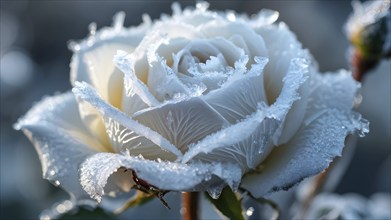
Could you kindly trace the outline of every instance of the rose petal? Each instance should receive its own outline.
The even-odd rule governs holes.
[[[135,112],[148,107],[159,105],[160,103],[149,91],[146,85],[142,81],[138,79],[136,74],[134,71],[131,56],[125,52],[119,50],[114,58],[114,61],[118,68],[125,74],[124,78],[124,82],[125,90],[123,94],[122,105],[122,110],[130,116],[132,116]]]
[[[98,110],[105,120],[110,120],[110,118],[115,121],[132,131],[139,135],[144,137],[159,146],[163,149],[172,153],[179,157],[183,155],[176,147],[158,133],[143,125],[134,120],[130,117],[125,114],[112,106],[101,99],[95,90],[91,86],[86,83],[82,83],[76,82],[76,86],[72,90],[76,96],[85,101],[89,103]]]
[[[256,110],[259,104],[267,101],[265,93],[263,89],[263,76],[262,71],[267,62],[267,58],[264,62],[253,65],[250,71],[239,78],[231,79],[220,88],[209,93],[202,98],[217,111],[227,120],[232,124],[233,124],[249,115],[253,114]]]
[[[301,88],[308,86],[307,82],[308,76],[308,62],[304,59],[296,58],[291,60],[288,72],[282,81],[283,85],[280,95],[271,107],[270,113],[283,122],[279,127],[277,131],[274,136],[273,143],[277,146],[281,144],[282,140],[286,141],[287,140],[294,136],[302,123],[305,113],[304,109],[306,106],[307,99],[307,94],[300,94],[301,91],[306,91]],[[290,123],[299,123],[299,125],[290,125]],[[305,106],[298,106],[298,102]]]
[[[198,163],[188,164],[184,164],[168,162],[159,162],[147,160],[142,158],[123,155],[119,154],[103,153],[98,153],[87,159],[82,165],[80,171],[80,180],[84,190],[93,198],[99,201],[105,193],[104,188],[109,177],[121,167],[134,170],[139,178],[158,188],[163,190],[186,191],[200,191],[214,188],[224,182],[231,185],[237,185],[241,177],[240,169],[236,165],[216,163],[212,164],[204,164]],[[122,175],[129,175],[127,172]]]
[[[312,84],[316,85],[310,95],[311,99],[308,104],[308,109],[311,109],[319,113],[306,115],[305,124],[298,132],[293,139],[286,144],[274,149],[268,158],[262,165],[260,172],[248,174],[244,178],[241,186],[250,191],[254,196],[259,197],[277,190],[287,189],[303,179],[316,174],[326,169],[331,161],[336,157],[341,155],[345,139],[347,135],[359,130],[364,133],[368,131],[368,125],[366,120],[361,119],[357,113],[352,113],[350,109],[352,105],[357,85],[349,74],[343,73],[338,74],[316,75],[310,80],[313,80]]]
[[[16,129],[21,129],[33,143],[39,155],[41,161],[43,176],[55,185],[61,187],[69,193],[73,199],[81,200],[78,203],[88,203],[89,199],[87,195],[80,185],[78,172],[79,166],[88,156],[103,148],[89,133],[85,127],[79,116],[77,103],[73,94],[69,92],[67,93],[44,99],[33,107],[15,126]]]
[[[142,39],[150,24],[143,24],[138,27],[126,29],[121,27],[109,27],[103,28],[83,41],[74,46],[74,54],[71,63],[71,82],[74,87],[76,81],[84,81],[94,86],[102,97],[107,101],[112,101],[111,104],[119,108],[120,100],[114,100],[114,95],[120,94],[122,89],[122,81],[122,74],[116,69],[112,60],[117,50],[121,49],[130,52],[132,52]]]
[[[199,98],[195,97],[193,98],[175,103],[168,103],[158,107],[143,110],[136,113],[135,112],[134,119],[160,134],[172,143],[183,152],[187,151],[187,146],[198,141],[210,134],[220,130],[229,124],[221,115],[214,110],[205,102]]]
[[[137,78],[141,80],[142,82],[147,83],[148,75],[148,62],[147,58],[148,48],[155,44],[160,42],[165,39],[174,39],[179,38],[188,39],[203,38],[202,33],[198,32],[192,27],[188,25],[182,23],[174,22],[166,21],[168,22],[159,22],[155,24],[152,30],[150,30],[139,45],[131,55],[131,59],[133,62],[134,66],[133,66],[135,74],[137,74]],[[165,56],[168,60],[170,56],[171,58],[171,53],[169,53]]]
[[[271,118],[267,118],[265,114],[261,109],[254,114],[246,119],[231,126],[208,136],[196,144],[190,147],[190,149],[184,156],[182,162],[186,163],[191,160],[196,161],[206,161],[211,162],[215,161],[224,162],[231,162],[235,161],[241,168],[243,172],[256,167],[269,153],[273,148],[271,140],[279,124],[277,120]]]
[[[228,22],[220,20],[215,20],[200,27],[200,31],[207,37],[223,37],[229,39],[236,35],[240,35],[245,43],[248,49],[245,54],[251,58],[256,57],[267,57],[267,50],[263,38],[259,35],[247,25],[242,23],[234,22]],[[250,63],[248,65],[250,68],[250,64],[254,64],[250,58]],[[241,47],[241,44],[236,46]],[[235,44],[237,41],[232,42]]]
[[[143,136],[129,129],[120,123],[116,121],[111,118],[105,118],[106,130],[111,142],[113,149],[117,152],[127,151],[128,154],[136,156],[141,155],[147,159],[155,160],[159,158],[165,160],[172,161],[176,159],[176,155],[163,149],[162,148]]]
[[[136,28],[127,29],[120,27],[107,27],[100,30],[95,34],[90,36],[85,40],[73,46],[74,54],[70,65],[71,69],[71,82],[74,86],[76,81],[84,81],[94,86],[102,97],[107,101],[116,107],[120,108],[123,86],[123,75],[114,65],[112,60],[117,50],[120,49],[130,52],[134,49],[141,40],[149,24],[143,24]],[[109,145],[108,137],[105,133],[104,125],[102,120],[97,111],[84,103],[79,103],[79,111],[83,121],[92,134],[104,145]]]

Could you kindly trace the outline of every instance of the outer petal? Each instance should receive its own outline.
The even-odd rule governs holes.
[[[144,110],[136,113],[135,112],[134,119],[160,134],[172,143],[183,152],[187,151],[188,145],[195,143],[210,134],[218,131],[229,124],[221,115],[211,108],[208,104],[198,97],[195,97],[188,100],[181,101],[176,103],[168,103],[158,107]]]
[[[91,35],[87,39],[75,44],[71,45],[74,52],[70,66],[71,68],[71,83],[74,87],[76,81],[84,81],[92,85],[97,89],[99,94],[107,101],[113,105],[119,108],[121,107],[121,101],[123,86],[123,73],[116,68],[112,60],[115,54],[118,49],[124,50],[130,52],[138,45],[149,25],[148,23],[142,25],[138,27],[126,29],[122,27],[124,17],[124,13],[118,13],[114,18],[114,23],[113,27],[106,27]],[[82,120],[93,135],[104,145],[108,146],[109,142],[102,119],[96,110],[83,102],[79,104],[79,110]]]
[[[273,148],[271,140],[279,124],[276,119],[265,117],[265,113],[260,110],[246,119],[236,124],[208,136],[198,143],[190,147],[190,149],[184,156],[182,162],[195,161],[203,161],[212,162],[216,161],[225,162],[231,162],[235,161],[241,168],[243,172],[256,167],[270,152]]]
[[[83,124],[79,116],[78,111],[77,103],[72,93],[67,93],[57,96],[46,98],[34,106],[15,126],[16,129],[21,129],[29,138],[33,142],[41,160],[43,176],[55,185],[63,188],[74,198],[83,202],[88,202],[88,196],[81,187],[78,176],[79,165],[89,156],[95,153],[97,149],[102,148],[99,142],[95,141]]]
[[[76,95],[76,96],[90,104],[98,110],[105,120],[110,120],[110,118],[125,127],[139,135],[144,137],[163,149],[176,155],[177,156],[182,156],[182,153],[172,144],[165,138],[156,132],[134,120],[130,117],[125,114],[104,101],[101,98],[94,89],[86,83],[77,83],[73,91]]]
[[[241,174],[240,169],[236,165],[215,163],[213,164],[203,164],[199,163],[189,164],[184,164],[168,162],[159,162],[147,160],[141,158],[117,154],[103,153],[99,153],[86,160],[86,162],[82,164],[80,172],[80,179],[84,190],[93,198],[99,201],[104,193],[104,188],[109,177],[121,167],[134,170],[138,177],[159,188],[165,190],[183,191],[204,190],[211,189],[215,187],[220,187],[221,183],[225,183],[231,185],[236,185],[240,182]],[[129,175],[128,172],[122,175]]]
[[[327,168],[329,164],[335,157],[340,156],[344,145],[344,141],[346,136],[358,130],[362,132],[368,132],[368,125],[367,121],[362,119],[357,113],[352,113],[350,109],[352,105],[357,86],[349,74],[341,73],[340,74],[328,75],[323,76],[319,75],[314,76],[312,84],[317,88],[310,94],[311,100],[308,108],[320,114],[307,114],[305,120],[308,124],[303,126],[291,141],[284,145],[275,149],[263,164],[262,163],[258,171],[245,175],[241,186],[250,191],[254,196],[259,197],[274,191],[288,188],[305,178],[316,174]]]

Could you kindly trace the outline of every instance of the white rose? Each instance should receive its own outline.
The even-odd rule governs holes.
[[[148,19],[139,27],[127,29],[122,27],[123,14],[117,15],[115,26],[102,29],[81,42],[73,45],[74,53],[71,64],[71,80],[73,92],[46,98],[35,106],[18,123],[16,127],[23,130],[34,144],[42,162],[43,176],[54,184],[59,185],[80,202],[88,202],[90,197],[100,201],[103,195],[111,195],[115,192],[129,191],[135,183],[132,179],[132,172],[122,172],[126,169],[134,171],[138,178],[162,190],[185,191],[207,191],[216,198],[224,186],[228,185],[234,190],[240,187],[259,197],[277,190],[285,189],[307,177],[317,174],[327,168],[334,157],[340,156],[346,136],[356,131],[367,132],[367,125],[360,115],[351,111],[352,106],[359,84],[354,81],[349,72],[342,70],[336,73],[319,74],[315,62],[284,23],[274,23],[278,16],[278,12],[262,11],[252,19],[232,13],[219,13],[207,10],[204,2],[195,9],[182,10],[174,4],[174,14],[152,22]]]

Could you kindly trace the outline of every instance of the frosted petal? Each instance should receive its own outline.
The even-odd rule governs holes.
[[[166,62],[161,57],[157,56],[156,61],[149,62],[150,65],[148,77],[148,85],[151,92],[159,101],[169,100],[173,99],[176,95],[181,94],[187,96],[191,95],[190,89],[183,83],[181,81],[171,68],[167,66]]]
[[[170,21],[162,22],[155,23],[153,29],[149,31],[135,50],[131,55],[132,59],[134,63],[134,71],[137,76],[142,82],[147,83],[148,75],[148,65],[147,54],[150,46],[162,40],[162,38],[173,39],[179,38],[188,39],[203,38],[202,33],[198,32],[192,27],[183,23],[174,22]]]
[[[166,139],[159,134],[147,127],[139,123],[112,106],[102,100],[97,93],[92,87],[85,83],[80,83],[78,81],[72,91],[74,92],[76,96],[85,101],[89,103],[93,106],[98,109],[101,115],[107,119],[111,118],[119,123],[125,127],[133,131],[137,134],[146,138],[162,148],[176,155],[177,156],[181,156],[182,154],[177,148]]]
[[[117,89],[122,87],[121,84],[113,86],[108,83],[112,77],[113,74],[118,74],[112,61],[112,59],[118,49],[124,50],[130,52],[139,44],[150,25],[147,23],[143,24],[138,27],[124,28],[117,22],[116,26],[103,28],[95,33],[93,33],[84,40],[78,43],[72,42],[70,46],[74,53],[71,64],[71,82],[73,86],[76,81],[84,81],[94,86],[98,90],[100,95],[106,100],[110,97],[111,89]],[[110,103],[112,104],[118,107],[115,103]]]
[[[307,99],[306,101],[307,94],[300,94],[300,91],[307,91],[302,89],[303,87],[307,86],[306,82],[308,78],[308,65],[307,60],[303,59],[292,59],[290,63],[289,69],[287,75],[283,79],[283,86],[280,94],[269,110],[270,113],[283,122],[279,126],[279,127],[274,136],[273,142],[276,146],[280,145],[282,141],[286,141],[290,139],[294,135],[295,135],[300,126],[305,114],[304,108],[306,107]],[[289,123],[299,123],[292,125]],[[304,105],[304,107],[299,105],[298,104]]]
[[[235,22],[225,22],[221,20],[215,20],[208,23],[203,26],[200,30],[208,37],[223,37],[227,39],[231,38],[235,35],[240,35],[243,39],[246,45],[249,50],[247,54],[250,58],[258,56],[263,57],[267,57],[267,51],[265,43],[262,37],[259,35],[247,25],[241,23]],[[249,68],[251,64],[255,62],[251,59],[248,65]],[[241,46],[237,45],[239,47]]]
[[[90,201],[88,196],[80,186],[78,174],[79,165],[89,156],[95,153],[97,149],[103,148],[90,134],[79,117],[77,103],[73,94],[69,92],[68,93],[46,98],[34,106],[15,126],[16,129],[21,129],[31,141],[34,145],[40,159],[42,167],[43,177],[55,185],[61,187],[69,193],[73,199],[77,199],[81,203]]]
[[[273,135],[279,124],[277,120],[271,118],[267,118],[265,114],[262,110],[258,110],[257,112],[244,120],[240,122],[206,137],[195,145],[191,146],[189,151],[184,156],[182,161],[186,163],[191,160],[196,161],[207,161],[211,162],[215,161],[226,162],[230,162],[234,161],[241,167],[242,171],[255,168],[269,153],[273,149],[272,140]]]
[[[252,114],[256,111],[258,105],[263,102],[267,102],[265,92],[263,89],[263,76],[262,72],[265,65],[267,61],[262,63],[253,65],[251,70],[240,78],[235,80],[231,80],[223,85],[221,88],[213,91],[204,96],[203,95],[203,99],[224,117],[228,121],[233,124],[240,120],[241,120]]]
[[[134,71],[132,63],[131,56],[125,52],[119,50],[114,58],[114,61],[118,68],[125,74],[124,79],[124,83],[125,89],[123,94],[122,105],[122,110],[130,116],[131,116],[137,111],[149,107],[158,105],[160,103],[149,91],[146,85],[141,81],[137,77]]]
[[[117,152],[121,152],[125,151],[129,154],[135,156],[141,155],[147,159],[155,160],[159,158],[165,160],[172,161],[176,159],[176,155],[163,149],[159,146],[154,143],[150,140],[141,135],[140,135],[124,126],[120,123],[108,117],[105,117],[105,123],[108,135],[110,139],[113,149]]]
[[[172,143],[183,152],[187,150],[187,146],[198,141],[210,134],[220,130],[224,127],[228,125],[228,123],[220,114],[215,111],[205,102],[199,98],[195,97],[190,99],[174,103],[169,103],[155,108],[147,109],[135,113],[134,119],[160,134]]]
[[[310,80],[311,87],[307,110],[308,114],[306,114],[303,127],[295,134],[294,138],[287,143],[273,150],[271,154],[263,164],[258,173],[252,173],[245,176],[241,186],[252,192],[253,195],[258,197],[277,190],[286,189],[295,184],[303,179],[316,174],[326,169],[331,161],[336,157],[341,155],[346,136],[357,131],[364,133],[368,132],[368,122],[360,117],[360,115],[351,111],[352,105],[356,91],[358,87],[357,83],[352,79],[351,75],[345,72],[341,72],[337,74],[314,74]]]
[[[344,112],[334,109],[330,109],[299,131],[291,141],[286,144],[274,149],[268,157],[258,172],[250,173],[243,178],[242,187],[250,191],[254,196],[259,197],[275,191],[288,189],[305,178],[319,173],[326,169],[334,158],[341,155],[344,145],[345,137],[349,134],[355,131],[356,127],[352,124],[350,112]],[[345,125],[349,129],[344,129]]]
[[[222,164],[218,163],[210,164],[203,164],[199,163],[189,164],[184,164],[168,162],[159,162],[147,160],[141,158],[117,154],[105,153],[99,153],[87,159],[82,165],[80,171],[80,180],[84,190],[93,198],[100,201],[105,192],[104,189],[108,178],[121,167],[134,170],[139,178],[146,181],[150,184],[163,190],[184,191],[198,191],[205,190],[224,183],[237,185],[240,181],[241,175],[240,169],[236,166],[232,164]],[[122,175],[129,175],[127,171]]]
[[[70,46],[74,53],[70,64],[71,70],[71,82],[74,86],[76,81],[84,81],[94,86],[103,99],[107,101],[116,107],[120,109],[123,86],[123,75],[114,65],[112,59],[115,54],[117,49],[125,50],[129,52],[133,51],[142,38],[148,25],[148,24],[133,28],[127,29],[120,27],[106,27],[91,35],[86,39],[78,43],[71,42]],[[97,111],[84,103],[80,103],[79,110],[83,121],[92,134],[104,145],[108,145],[109,143],[104,127],[103,122]]]

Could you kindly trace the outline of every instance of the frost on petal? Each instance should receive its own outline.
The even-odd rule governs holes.
[[[119,107],[122,90],[122,73],[117,69],[112,61],[113,57],[118,49],[124,50],[128,52],[132,52],[142,39],[150,24],[144,24],[134,28],[123,28],[121,22],[116,19],[115,24],[111,27],[105,27],[95,33],[93,32],[84,40],[78,43],[73,43],[72,48],[71,48],[74,52],[71,63],[71,82],[73,86],[78,81],[84,81],[94,86],[105,101],[109,101],[114,106]],[[115,18],[120,18],[120,16],[115,16]]]
[[[155,106],[160,103],[149,91],[146,85],[142,81],[138,79],[133,67],[133,64],[130,55],[123,51],[118,51],[115,57],[114,56],[114,61],[116,65],[124,74],[124,86],[125,88],[123,92],[122,105],[122,110],[130,116],[132,116],[135,112],[145,108]]]
[[[230,78],[236,78],[233,80],[229,79],[221,88],[213,91],[203,97],[203,99],[224,117],[228,121],[233,124],[256,112],[258,105],[263,102],[267,102],[265,92],[263,88],[263,76],[262,72],[266,62],[259,64],[254,64],[249,72],[240,76],[233,76]]]
[[[219,131],[229,123],[218,113],[214,110],[204,101],[197,97],[174,103],[168,103],[158,107],[143,110],[139,112],[135,113],[134,119],[160,134],[172,143],[184,153],[187,149],[188,145],[195,143],[210,134]]]
[[[88,195],[83,190],[80,185],[78,172],[79,166],[87,157],[95,153],[97,148],[99,149],[103,147],[89,134],[79,116],[78,111],[77,103],[72,93],[67,93],[60,95],[46,98],[37,104],[22,118],[18,122],[15,126],[16,129],[21,129],[33,143],[39,156],[42,167],[43,177],[55,185],[61,187],[69,193],[73,199],[79,200],[79,203],[89,203]]]
[[[199,191],[211,189],[224,183],[231,185],[238,185],[241,177],[240,169],[236,165],[230,164],[223,164],[219,163],[209,164],[194,163],[190,164],[184,164],[169,162],[159,162],[147,160],[141,158],[118,154],[104,153],[99,153],[87,159],[82,165],[80,171],[80,179],[83,189],[93,198],[100,201],[105,192],[105,186],[109,177],[120,168],[133,169],[139,178],[158,188],[163,190],[184,191]],[[129,175],[126,171],[123,175]]]
[[[248,49],[245,53],[251,58],[258,57],[267,57],[267,51],[266,47],[265,42],[261,36],[259,35],[247,25],[236,22],[223,22],[220,20],[215,20],[206,24],[200,30],[208,37],[223,37],[229,39],[236,35],[240,36]],[[254,63],[251,59],[247,67]],[[243,48],[241,44],[236,46]],[[233,41],[234,45],[237,41]]]
[[[347,135],[358,131],[361,135],[368,132],[368,122],[357,113],[351,112],[351,108],[358,85],[347,72],[342,72],[337,74],[314,75],[311,79],[311,89],[308,104],[308,113],[304,120],[304,124],[291,140],[287,143],[277,148],[275,148],[267,159],[256,172],[246,175],[241,185],[248,190],[255,196],[259,197],[274,191],[288,188],[308,177],[317,174],[326,169],[334,158],[341,155],[344,146],[344,142]]]
[[[259,197],[275,191],[288,189],[305,178],[319,173],[326,169],[334,158],[341,155],[344,145],[345,137],[356,130],[355,123],[350,112],[344,112],[334,109],[330,109],[299,131],[291,141],[286,144],[274,149],[262,165],[262,168],[245,176],[241,186],[250,191],[254,196]]]
[[[135,47],[141,40],[146,29],[143,25],[137,28],[126,29],[121,27],[106,27],[96,33],[92,33],[88,38],[78,43],[71,44],[71,48],[74,52],[70,66],[71,68],[71,82],[74,86],[76,81],[84,81],[94,86],[105,101],[106,101],[117,107],[121,107],[121,101],[123,86],[123,73],[116,68],[112,60],[115,54],[118,49],[125,50],[129,52],[133,51]],[[82,120],[93,135],[104,145],[108,145],[109,143],[104,127],[103,122],[97,111],[84,103],[79,103],[79,109]]]
[[[274,136],[273,142],[276,146],[280,145],[283,141],[285,142],[295,135],[297,131],[302,123],[305,113],[305,108],[307,103],[307,90],[302,88],[308,86],[307,82],[308,78],[308,67],[307,60],[303,59],[292,59],[290,63],[289,69],[287,75],[283,79],[283,86],[280,94],[275,102],[271,106],[269,110],[270,113],[283,122],[280,125],[277,131]],[[301,91],[305,91],[306,93],[300,94]]]
[[[183,156],[183,162],[194,161],[206,161],[211,162],[215,161],[224,162],[230,162],[235,161],[241,168],[243,172],[254,168],[268,156],[269,152],[273,149],[272,140],[273,135],[279,124],[278,121],[272,118],[267,118],[265,114],[262,110],[258,110],[258,111],[246,119],[231,126],[208,136],[196,144],[191,146],[189,151]]]
[[[107,103],[102,100],[94,89],[86,83],[80,83],[78,81],[72,91],[74,92],[77,97],[87,102],[91,105],[98,110],[105,120],[113,120],[132,131],[136,134],[144,137],[159,146],[163,149],[176,155],[177,156],[181,156],[182,154],[176,147],[165,138],[158,133],[143,125],[125,114],[114,107]]]

